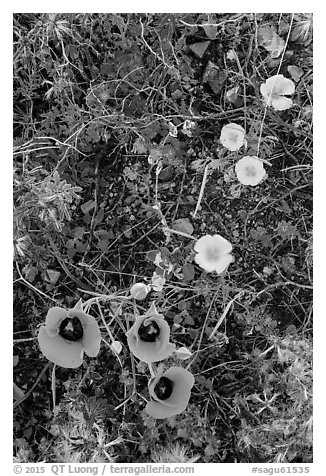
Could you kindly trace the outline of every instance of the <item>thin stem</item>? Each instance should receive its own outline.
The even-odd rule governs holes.
[[[56,403],[56,383],[55,374],[56,364],[53,365],[51,380],[51,389],[52,393],[53,409],[55,409]]]

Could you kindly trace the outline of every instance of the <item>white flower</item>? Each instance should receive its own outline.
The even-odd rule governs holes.
[[[231,123],[224,126],[221,131],[220,140],[222,144],[226,148],[231,151],[236,151],[240,149],[243,145],[245,140],[245,131],[239,124]]]
[[[260,183],[265,176],[266,172],[264,168],[261,160],[254,156],[245,156],[236,163],[235,170],[238,180],[244,185],[249,185],[254,186]]]
[[[137,300],[141,300],[145,299],[150,289],[146,284],[142,283],[135,283],[130,289],[130,293],[133,298]]]
[[[265,83],[260,86],[260,91],[264,98],[264,100],[267,105],[272,106],[275,110],[282,111],[288,109],[292,107],[293,103],[291,99],[284,96],[291,95],[295,92],[295,85],[293,81],[285,77],[281,74],[277,74],[267,79]]]
[[[222,273],[234,259],[231,254],[232,247],[231,243],[219,235],[205,235],[196,242],[194,249],[197,253],[195,256],[196,263],[208,272],[213,272]]]
[[[162,276],[161,276],[154,271],[151,281],[151,286],[154,291],[158,291],[158,292],[163,290],[164,285],[166,281],[164,277]]]

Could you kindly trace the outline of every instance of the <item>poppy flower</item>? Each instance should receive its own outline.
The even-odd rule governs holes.
[[[54,307],[49,310],[46,317],[45,324],[39,328],[38,340],[41,350],[45,357],[52,362],[62,367],[69,368],[77,368],[82,364],[84,351],[90,357],[94,357],[98,355],[100,348],[101,336],[99,328],[95,318],[85,313],[81,309],[81,305],[77,304],[74,308],[69,310],[59,307]]]
[[[263,162],[257,158],[259,157],[251,156],[245,156],[237,162],[235,166],[235,170],[238,180],[244,185],[249,185],[254,186],[260,183],[265,176],[266,176],[266,172],[263,166]]]
[[[167,323],[164,319],[164,316],[158,313],[154,304],[151,307],[145,315],[137,317],[135,322],[131,328],[127,333],[127,340],[130,351],[139,359],[147,363],[157,362],[165,359],[170,356],[175,349],[175,345],[169,342],[170,333],[170,329]]]
[[[282,111],[290,108],[293,104],[292,100],[284,96],[291,95],[295,92],[295,85],[293,81],[285,77],[281,74],[277,74],[267,79],[265,83],[260,86],[260,91],[263,96],[264,100],[267,105],[272,106],[275,110]]]
[[[152,400],[146,404],[145,411],[148,415],[156,419],[163,419],[182,413],[187,407],[190,397],[190,393],[195,381],[194,376],[188,371],[180,367],[171,367],[162,374],[158,373],[149,383],[149,392]]]
[[[133,298],[137,300],[141,300],[145,299],[150,290],[149,286],[143,283],[135,283],[130,289],[130,293],[132,297]]]
[[[230,254],[232,249],[231,243],[219,235],[206,235],[198,239],[195,244],[194,249],[197,253],[194,258],[197,264],[202,267],[205,271],[210,272],[214,271],[220,274],[224,271],[233,260],[233,256]]]
[[[245,141],[245,131],[240,125],[233,123],[225,125],[222,129],[220,137],[220,141],[224,147],[231,151],[236,151],[240,149],[243,145]]]

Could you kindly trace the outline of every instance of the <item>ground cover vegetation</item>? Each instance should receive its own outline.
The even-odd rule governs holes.
[[[14,122],[14,457],[16,462],[297,462],[312,462],[312,14],[41,14],[21,13],[13,15]]]

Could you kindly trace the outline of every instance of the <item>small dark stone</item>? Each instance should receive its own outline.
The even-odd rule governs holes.
[[[83,336],[84,332],[83,327],[80,321],[77,317],[66,317],[61,323],[59,327],[59,335],[65,339],[69,341],[76,341],[80,340]]]
[[[164,400],[168,399],[171,395],[173,390],[174,385],[172,381],[166,377],[161,377],[154,389],[154,391],[157,396],[160,400]]]
[[[154,321],[150,321],[145,327],[144,323],[140,326],[138,330],[139,339],[145,342],[155,342],[158,337],[159,337],[160,333],[160,329],[156,322]]]

